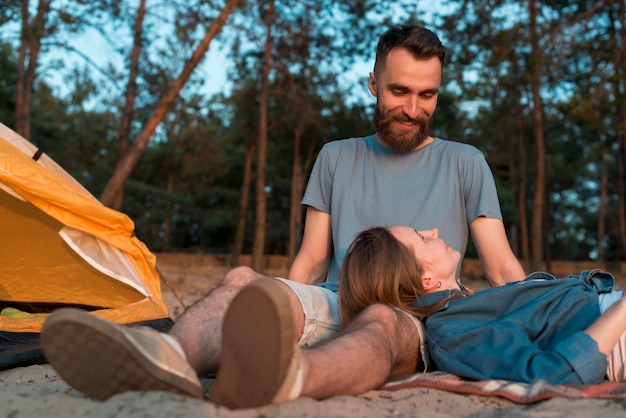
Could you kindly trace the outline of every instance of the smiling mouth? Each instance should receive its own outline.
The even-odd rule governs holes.
[[[413,121],[408,121],[396,120],[396,124],[401,128],[406,129],[413,129],[419,126],[419,125],[417,122]]]
[[[395,119],[395,121],[403,125],[408,126],[414,126],[419,124],[419,121],[416,119],[412,119],[405,117],[399,117]]]

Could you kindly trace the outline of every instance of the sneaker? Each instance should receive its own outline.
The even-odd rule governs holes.
[[[196,373],[188,363],[161,334],[152,328],[121,326],[74,308],[62,308],[54,311],[44,323],[41,334],[42,349],[47,360],[69,385],[91,397],[103,400],[121,392],[141,390],[159,390],[183,394],[198,398],[203,398],[203,390]]]
[[[300,369],[300,352],[296,345],[293,314],[290,305],[290,301],[283,284],[273,279],[259,279],[242,289],[233,300],[225,315],[223,324],[222,363],[209,397],[209,401],[232,409],[257,407],[273,403],[295,399],[299,394],[301,376]]]

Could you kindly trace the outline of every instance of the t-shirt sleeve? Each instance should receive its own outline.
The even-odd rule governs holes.
[[[330,213],[332,183],[333,181],[334,166],[330,156],[328,143],[320,151],[312,169],[301,204],[313,207],[318,210],[326,213]]]
[[[468,224],[480,217],[502,219],[502,217],[494,177],[482,153],[478,150],[469,160],[464,173],[463,179],[466,207],[466,215]]]

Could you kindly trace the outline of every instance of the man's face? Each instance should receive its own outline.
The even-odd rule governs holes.
[[[378,140],[384,145],[397,152],[411,152],[432,141],[429,135],[437,102],[439,89],[441,82],[441,64],[438,58],[434,57],[426,60],[413,58],[406,49],[395,49],[388,54],[385,66],[378,75],[370,74],[369,88],[371,93],[377,98],[374,121]]]

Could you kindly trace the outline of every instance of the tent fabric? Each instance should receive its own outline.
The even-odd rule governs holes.
[[[11,307],[32,313],[48,313],[60,306],[74,306],[83,308],[100,317],[122,324],[132,324],[168,318],[168,312],[162,296],[159,276],[156,270],[156,258],[134,234],[134,223],[124,214],[106,207],[49,157],[41,152],[31,143],[0,123],[0,257],[0,308]],[[39,333],[46,316],[28,315],[21,317],[0,315],[0,333]],[[5,339],[0,340],[0,349]]]
[[[42,350],[39,338],[40,333],[20,332],[8,332],[0,331],[0,371],[17,367],[22,367],[37,364],[43,364],[47,362]],[[140,325],[149,327],[161,332],[166,332],[170,329],[174,322],[171,318],[164,318],[155,320],[141,322]]]
[[[39,333],[13,332],[6,332],[0,331],[0,370],[22,366],[44,363],[45,359],[41,347],[39,340]]]

